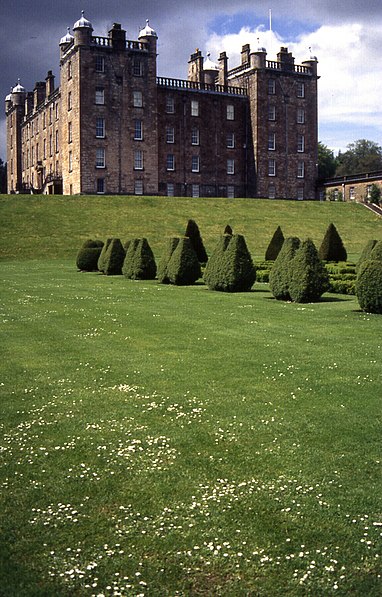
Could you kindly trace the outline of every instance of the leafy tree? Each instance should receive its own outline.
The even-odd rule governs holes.
[[[204,264],[208,261],[208,258],[198,226],[194,220],[190,219],[188,221],[185,233],[185,237],[189,238],[197,255],[199,263]]]
[[[290,296],[293,302],[304,303],[317,301],[321,296],[325,292],[329,289],[329,278],[328,273],[322,261],[320,259],[316,248],[311,238],[302,242],[293,259],[290,265],[290,275],[289,290]]]
[[[381,200],[381,188],[376,184],[372,184],[371,186],[369,198],[370,203],[374,204],[379,205]]]
[[[268,260],[274,261],[277,257],[283,245],[284,241],[284,236],[280,226],[278,226],[274,233],[272,238],[269,244],[265,254],[265,261],[270,261]]]
[[[337,160],[336,176],[342,176],[370,172],[382,169],[382,147],[376,142],[364,139],[361,139],[347,145],[347,151],[343,153],[339,152]]]
[[[7,193],[7,164],[2,161],[4,160],[0,159],[0,193],[4,194]]]
[[[318,146],[318,179],[324,179],[329,178],[334,176],[336,171],[337,163],[336,159],[332,150],[327,147],[326,145],[319,141]]]
[[[347,253],[342,240],[334,224],[330,223],[327,229],[319,250],[319,256],[321,260],[328,261],[333,261],[338,262],[347,260]]]

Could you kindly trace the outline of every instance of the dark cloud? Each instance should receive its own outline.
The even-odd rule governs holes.
[[[312,25],[343,22],[347,19],[360,22],[382,20],[382,0],[336,0],[323,0],[310,4],[303,0],[294,0],[293,4],[280,0],[235,0],[217,0],[207,3],[203,0],[193,0],[192,4],[187,0],[142,0],[135,3],[118,0],[84,0],[80,3],[75,0],[41,0],[34,2],[27,0],[15,0],[2,2],[0,31],[2,42],[0,58],[0,96],[3,100],[11,86],[16,84],[18,77],[27,89],[32,89],[36,81],[45,79],[47,70],[52,69],[59,80],[59,40],[81,15],[81,9],[85,10],[86,17],[92,22],[96,34],[104,35],[113,22],[119,22],[127,31],[128,39],[136,39],[140,27],[145,25],[145,19],[149,18],[152,26],[157,30],[159,37],[159,55],[158,62],[159,74],[180,77],[186,77],[188,56],[197,47],[203,48],[209,32],[209,25],[216,17],[229,19],[235,13],[248,13],[248,25],[254,27],[267,21],[268,10],[271,5],[274,17],[289,19]],[[0,157],[5,157],[4,147],[0,145]]]

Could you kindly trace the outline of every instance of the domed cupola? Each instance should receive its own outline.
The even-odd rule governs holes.
[[[141,29],[139,33],[138,39],[140,39],[146,37],[151,37],[156,38],[158,37],[156,31],[152,28],[151,28],[149,24],[149,20],[147,18],[145,28]]]
[[[18,79],[18,84],[12,89],[12,93],[25,93],[25,89],[20,83],[20,79]]]
[[[65,45],[71,43],[74,39],[70,32],[70,28],[68,26],[66,35],[61,38],[59,43],[60,47],[61,45]]]
[[[218,72],[219,70],[218,66],[210,59],[210,53],[207,53],[207,57],[205,61],[204,60],[203,69],[205,71],[214,71]]]
[[[80,19],[75,23],[73,27],[73,31],[77,30],[75,29],[80,29],[87,28],[93,30],[93,28],[91,22],[85,18],[83,9],[81,12],[82,15]]]
[[[219,70],[218,66],[210,59],[210,53],[207,53],[207,57],[204,61],[203,66],[204,78],[204,82],[207,84],[214,85],[216,81],[216,78],[218,74]]]

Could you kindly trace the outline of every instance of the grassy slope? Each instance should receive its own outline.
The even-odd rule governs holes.
[[[329,223],[333,222],[338,229],[351,259],[357,258],[365,242],[371,238],[382,239],[382,220],[361,206],[356,204],[254,200],[148,198],[126,197],[62,197],[0,196],[0,256],[7,258],[36,258],[41,257],[74,258],[84,239],[91,238],[104,239],[109,236],[116,236],[124,240],[133,237],[146,236],[158,258],[164,246],[164,237],[183,234],[188,218],[194,218],[198,224],[208,252],[212,251],[216,236],[222,232],[227,223],[237,232],[245,235],[249,247],[255,259],[263,260],[265,251],[277,225],[281,226],[285,236],[297,235],[302,238],[309,237],[319,246]]]

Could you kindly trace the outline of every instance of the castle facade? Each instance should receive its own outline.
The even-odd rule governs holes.
[[[33,91],[26,91],[19,82],[5,99],[7,138],[8,192],[29,192],[75,194],[120,194],[182,196],[260,197],[298,199],[315,199],[317,172],[317,60],[313,57],[298,66],[286,48],[281,48],[276,61],[269,61],[264,47],[252,52],[248,44],[242,47],[241,65],[229,70],[227,54],[222,51],[216,64],[198,50],[190,56],[187,81],[157,76],[157,35],[148,22],[136,41],[128,40],[120,24],[114,24],[107,37],[95,36],[90,22],[83,16],[74,24],[72,36],[69,31],[60,41],[60,85],[56,88],[54,76],[50,70],[44,82],[37,82]]]

